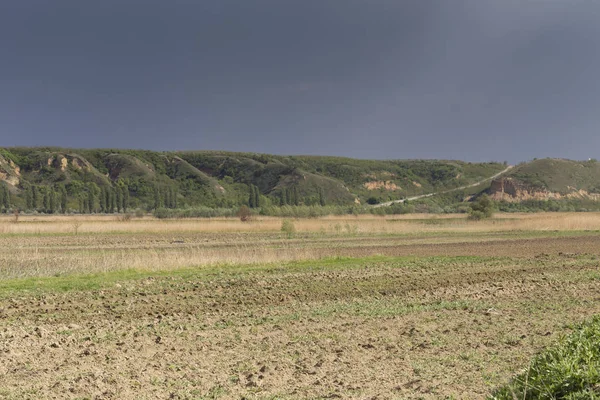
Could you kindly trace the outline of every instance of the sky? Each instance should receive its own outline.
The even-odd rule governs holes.
[[[223,150],[283,154],[335,155],[362,158],[387,159],[427,158],[516,162],[545,157],[580,159],[600,158],[600,0],[92,0],[3,0],[0,9],[0,146],[65,146],[75,148],[136,148],[156,150]]]

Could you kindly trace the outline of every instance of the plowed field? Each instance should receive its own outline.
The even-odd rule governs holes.
[[[233,234],[159,234],[2,237],[0,271],[5,279],[0,282],[0,399],[284,399],[329,398],[386,399],[483,398],[525,366],[533,355],[568,331],[570,325],[600,312],[600,233],[575,231],[566,236],[546,234],[503,234],[396,236],[309,236],[286,240],[275,234],[258,236]],[[225,258],[229,251],[241,257],[244,251],[257,255],[247,263],[202,263],[202,254]],[[90,260],[85,269],[77,271],[77,260]],[[136,270],[124,270],[128,258],[136,264]],[[273,258],[258,262],[267,250]],[[147,261],[153,268],[140,268]],[[158,268],[161,258],[166,268]]]

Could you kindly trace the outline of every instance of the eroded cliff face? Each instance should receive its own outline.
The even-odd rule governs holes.
[[[74,169],[79,170],[92,171],[94,168],[86,159],[76,154],[56,154],[48,158],[47,162],[48,166],[53,167],[59,169],[63,172],[67,170],[70,162]]]
[[[1,156],[0,157],[0,181],[3,181],[15,187],[19,185],[20,181],[20,168],[12,160],[8,160]]]
[[[564,193],[554,192],[528,186],[513,178],[501,178],[492,181],[490,189],[490,197],[494,200],[498,201],[517,202],[528,200],[543,200],[580,199],[590,199],[600,201],[600,194],[594,193],[589,193],[585,190],[569,187],[569,192]]]

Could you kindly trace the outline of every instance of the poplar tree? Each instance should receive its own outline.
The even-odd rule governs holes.
[[[124,185],[122,189],[123,190],[122,201],[122,207],[124,212],[126,212],[129,206],[129,198],[130,200],[129,190],[127,185]]]
[[[116,198],[115,189],[114,191],[111,187],[110,192],[110,206],[109,208],[111,213],[114,213],[117,206],[116,205]]]
[[[255,207],[258,208],[261,206],[260,191],[260,189],[256,186],[254,186],[255,190],[255,199],[254,204],[255,202]]]
[[[248,205],[250,208],[254,208],[256,207],[255,200],[256,199],[255,194],[255,188],[253,184],[249,185],[249,190]]]
[[[154,203],[153,208],[156,209],[160,208],[161,204],[161,198],[159,188],[156,186],[154,190]]]
[[[43,211],[48,214],[50,207],[49,192],[48,188],[45,188],[43,196],[42,204],[43,206]]]
[[[102,213],[106,213],[106,189],[103,187],[101,187],[100,191],[99,200],[99,204],[100,210]]]
[[[25,197],[26,209],[29,210],[33,210],[33,205],[32,190],[31,186],[28,186],[25,191]]]
[[[110,193],[110,187],[109,187],[104,190],[105,201],[105,212],[108,213],[110,212],[110,206],[111,202]]]
[[[177,194],[178,195],[177,189],[173,188],[171,188],[172,192],[171,195],[172,203],[173,207],[171,208],[177,208],[178,206]]]
[[[79,211],[80,213],[84,213],[85,211],[85,203],[83,194],[79,194],[78,199]]]
[[[55,212],[57,208],[56,195],[54,189],[50,188],[49,191],[48,195],[49,199],[49,210],[47,210],[51,213],[55,213]]]
[[[326,201],[324,192],[323,188],[319,187],[318,192],[319,199],[319,203],[321,206],[325,206],[326,205]]]
[[[88,196],[87,200],[88,204],[87,210],[88,208],[88,213],[92,213],[94,210],[95,201],[95,197],[94,193],[90,188],[88,191]]]
[[[39,202],[39,196],[38,189],[36,185],[32,185],[32,208],[33,210],[37,209]]]
[[[60,198],[61,207],[61,211],[63,214],[67,212],[67,207],[68,197],[66,188],[64,186],[60,186],[60,192],[61,200]]]
[[[164,192],[164,204],[166,208],[172,208],[171,199],[171,193],[169,188],[166,188]]]
[[[116,193],[116,210],[117,212],[121,212],[122,208],[122,194],[121,187],[119,186],[117,186],[115,191]]]

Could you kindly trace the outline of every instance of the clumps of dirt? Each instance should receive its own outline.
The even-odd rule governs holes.
[[[99,290],[50,293],[21,293],[0,300],[1,393],[14,398],[77,398],[215,398],[278,397],[285,394],[303,398],[444,398],[449,397],[484,398],[493,387],[504,383],[516,368],[527,365],[531,356],[565,330],[564,325],[600,311],[600,281],[588,278],[597,270],[597,262],[576,253],[575,247],[598,247],[598,237],[588,243],[575,241],[565,245],[549,240],[523,240],[520,248],[514,242],[497,242],[498,248],[456,243],[447,247],[437,244],[408,247],[416,255],[474,254],[527,249],[520,254],[526,258],[416,258],[394,261],[362,261],[355,265],[322,266],[317,260],[312,268],[290,269],[274,266],[270,269],[154,277],[128,281]]]

